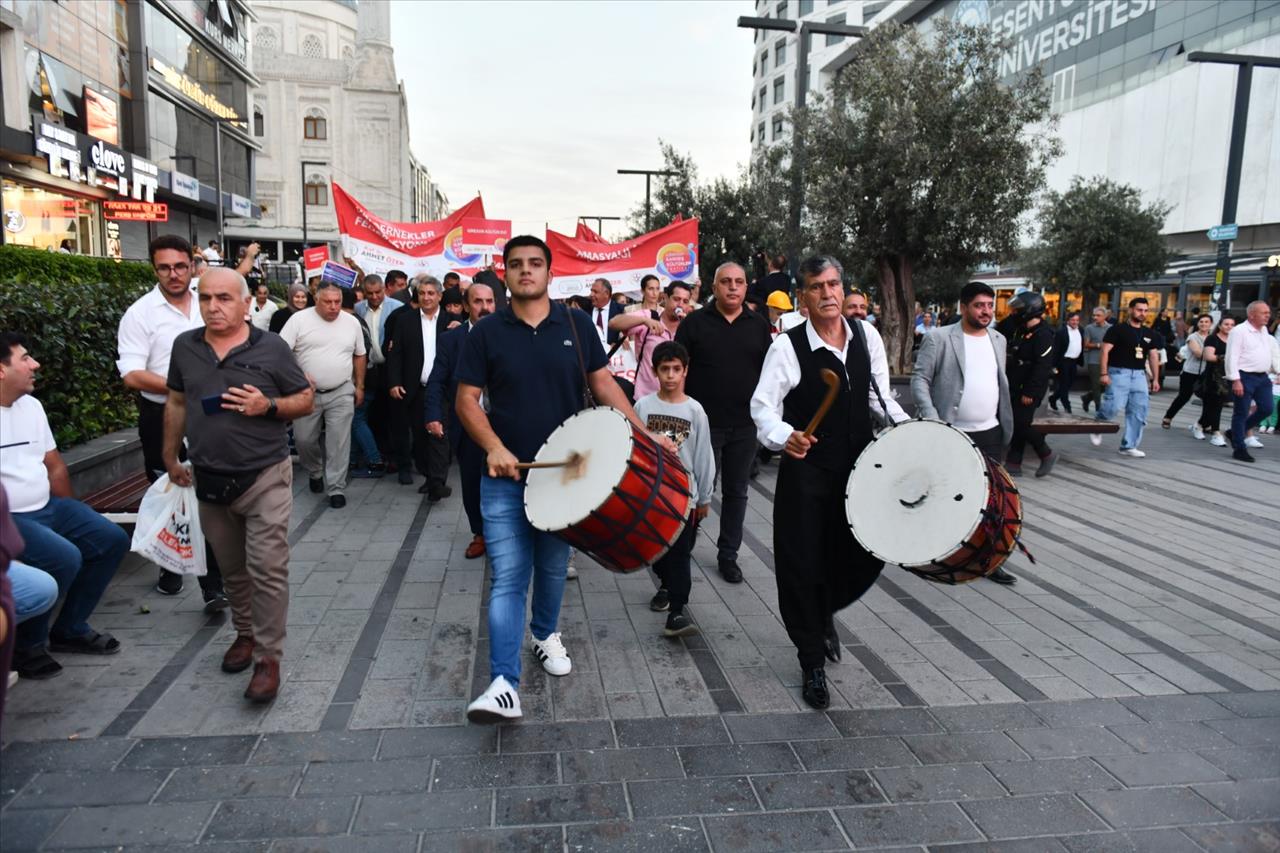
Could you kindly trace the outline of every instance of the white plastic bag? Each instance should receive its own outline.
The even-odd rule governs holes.
[[[171,483],[166,473],[150,486],[141,502],[132,541],[131,550],[151,561],[162,569],[182,575],[202,576],[206,574],[205,543],[199,520],[197,499],[193,487],[179,487]]]

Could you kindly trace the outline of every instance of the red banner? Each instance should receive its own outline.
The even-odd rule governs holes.
[[[607,241],[596,232],[580,220],[577,224],[575,235],[575,239],[583,242],[606,243]]]
[[[478,196],[443,219],[435,222],[409,223],[388,221],[373,213],[334,182],[333,193],[344,255],[351,258],[367,273],[383,274],[392,269],[401,269],[411,276],[423,272],[441,276],[452,269],[466,276],[478,270],[484,259],[482,255],[464,252],[462,221],[469,218],[485,219],[483,200]]]
[[[553,256],[551,294],[554,299],[587,294],[593,279],[602,278],[609,280],[615,293],[639,295],[641,278],[649,274],[657,275],[664,285],[675,279],[695,283],[698,279],[698,219],[676,220],[665,227],[629,240],[612,244],[580,239],[547,230],[547,241]]]

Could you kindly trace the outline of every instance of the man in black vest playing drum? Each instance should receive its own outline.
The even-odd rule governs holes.
[[[768,352],[750,407],[760,443],[771,450],[784,452],[778,474],[773,516],[775,572],[782,620],[797,651],[803,674],[803,698],[812,708],[825,709],[830,703],[823,659],[839,662],[841,651],[833,614],[857,600],[877,579],[883,564],[858,545],[846,520],[844,500],[846,485],[858,454],[873,438],[873,418],[886,419],[871,383],[873,378],[894,422],[909,418],[891,397],[886,356],[881,338],[873,327],[861,319],[848,323],[842,315],[842,266],[831,256],[814,256],[800,266],[799,299],[808,309],[808,321],[777,336]],[[835,402],[809,438],[802,434],[823,402],[828,387],[821,376],[827,368],[839,379]]]

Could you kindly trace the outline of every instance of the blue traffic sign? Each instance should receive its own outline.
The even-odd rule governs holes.
[[[1231,224],[1224,224],[1211,227],[1207,232],[1208,238],[1212,241],[1229,241],[1237,239],[1239,230],[1238,224],[1233,223]]]

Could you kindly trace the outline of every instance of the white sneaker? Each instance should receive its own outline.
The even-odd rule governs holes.
[[[12,689],[19,681],[19,674],[15,671],[9,671],[7,679],[7,683],[8,689]]]
[[[1209,439],[1209,443],[1213,446],[1219,447],[1223,447],[1227,446],[1227,442],[1221,433],[1214,433],[1212,437]]]
[[[1193,436],[1196,440],[1205,440],[1206,436],[1201,426],[1197,423],[1193,423],[1190,428]]]
[[[1247,436],[1244,442],[1245,448],[1260,449],[1264,448],[1263,443],[1258,440],[1255,436]]]
[[[497,676],[486,690],[468,705],[467,712],[468,720],[475,723],[492,723],[520,719],[522,714],[518,693],[506,680],[503,676]]]
[[[554,676],[565,676],[571,672],[571,660],[561,640],[560,632],[551,633],[545,640],[532,639],[532,650],[535,656],[540,662],[546,672]]]
[[[1102,434],[1093,433],[1088,436],[1093,446],[1101,446],[1103,438]]]
[[[1122,455],[1134,458],[1143,458],[1147,455],[1142,451],[1136,448],[1121,448],[1118,452]]]
[[[577,553],[576,549],[571,549],[569,555],[567,566],[566,579],[577,579],[578,575],[578,571],[574,563],[575,558]]]

